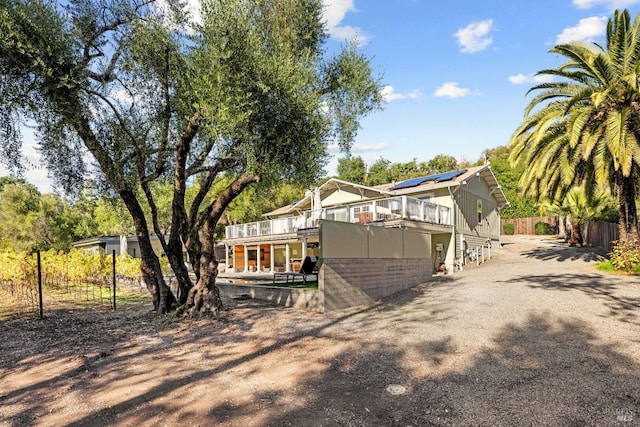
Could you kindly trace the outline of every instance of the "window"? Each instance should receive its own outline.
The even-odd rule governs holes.
[[[248,260],[251,261],[256,261],[257,253],[257,251],[255,250],[249,249],[248,252]],[[260,260],[263,261],[264,261],[264,249],[260,249]]]
[[[483,216],[483,204],[482,200],[477,200],[477,211],[478,221],[479,223],[482,222]]]
[[[418,199],[425,202],[434,203],[434,199],[435,199],[434,193],[428,193],[428,194],[418,197]]]

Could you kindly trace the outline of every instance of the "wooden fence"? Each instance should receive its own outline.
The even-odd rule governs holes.
[[[598,222],[591,222],[586,225],[586,237],[588,244],[599,248],[609,253],[612,249],[612,241],[615,241],[619,239],[619,225],[616,223],[612,223],[600,221]]]
[[[599,248],[608,253],[612,250],[612,241],[618,240],[619,236],[619,231],[618,224],[601,221],[596,222],[590,222],[583,226],[583,234],[586,244]],[[545,222],[551,225],[551,234],[560,235],[568,240],[570,238],[571,228],[571,224],[566,224],[557,217],[530,217],[524,218],[501,219],[501,228],[502,234],[504,234],[503,227],[505,223],[509,223],[514,224],[514,234],[527,234],[531,235],[535,234],[535,224],[539,222]]]
[[[501,219],[501,230],[504,230],[504,223],[510,223],[514,224],[514,234],[520,234],[531,235],[535,234],[535,224],[539,222],[544,222],[550,224],[551,228],[551,234],[558,234],[558,217],[546,216],[544,217],[513,218],[507,219]],[[504,231],[502,231],[503,235]]]

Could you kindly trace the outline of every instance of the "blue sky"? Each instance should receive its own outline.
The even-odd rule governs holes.
[[[375,65],[383,74],[387,103],[384,110],[373,114],[364,120],[352,150],[353,155],[360,156],[369,164],[381,157],[395,162],[426,161],[438,154],[452,155],[459,160],[477,161],[484,149],[507,144],[512,133],[522,120],[527,90],[535,84],[534,75],[539,70],[556,67],[563,62],[561,58],[547,52],[553,45],[571,41],[604,42],[607,21],[615,9],[629,9],[633,18],[640,12],[640,0],[551,0],[521,1],[493,0],[485,1],[463,0],[434,1],[426,0],[324,0],[332,42],[335,46],[346,37],[358,37],[365,52],[372,57]],[[337,162],[335,158],[328,169],[334,173]]]
[[[628,8],[634,18],[640,11],[640,0],[539,0],[533,1],[481,0],[322,0],[325,4],[325,17],[330,35],[329,50],[337,48],[346,40],[357,37],[365,53],[373,58],[373,65],[383,76],[386,104],[384,110],[374,113],[362,121],[362,127],[352,148],[352,155],[360,156],[369,164],[381,157],[395,162],[426,161],[439,154],[451,155],[460,160],[476,161],[484,149],[507,144],[512,133],[521,121],[526,102],[525,93],[535,82],[534,73],[542,69],[557,67],[563,61],[547,51],[555,44],[571,41],[603,42],[607,21],[615,9]],[[26,179],[45,192],[52,191],[45,169],[34,169],[26,174]],[[24,152],[33,164],[38,164],[38,156],[32,144],[26,143]],[[343,156],[332,148],[334,158],[326,170],[334,175],[338,157]],[[8,174],[0,166],[0,176]]]

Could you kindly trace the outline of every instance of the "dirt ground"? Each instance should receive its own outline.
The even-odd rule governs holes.
[[[553,239],[514,237],[486,263],[455,274],[445,275],[374,304],[325,314],[281,308],[254,301],[227,301],[228,310],[220,320],[188,320],[153,315],[148,304],[130,306],[115,311],[61,307],[45,311],[45,320],[21,317],[2,320],[0,334],[0,426],[104,426],[427,426],[431,425],[516,426],[617,426],[640,425],[640,278],[600,274],[592,266],[599,257],[589,250],[568,248]],[[0,307],[6,311],[10,302],[4,295]]]

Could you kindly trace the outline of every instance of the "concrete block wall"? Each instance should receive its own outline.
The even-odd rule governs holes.
[[[268,301],[281,306],[307,309],[319,312],[324,312],[324,296],[319,290],[263,286],[264,285],[245,285],[237,284],[215,283],[220,290],[222,298],[235,299],[256,299]]]
[[[372,302],[427,281],[432,277],[433,262],[431,258],[408,259],[390,258],[367,259],[349,258],[330,258],[324,259],[319,274],[319,289],[324,295],[324,310],[329,311]]]

